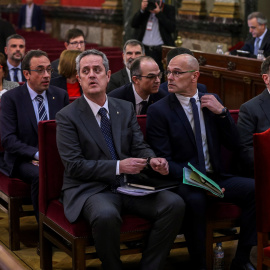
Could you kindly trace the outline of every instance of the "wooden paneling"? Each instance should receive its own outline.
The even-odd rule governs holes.
[[[218,94],[223,101],[225,106],[231,109],[239,109],[242,104],[262,92],[266,88],[260,74],[260,68],[262,61],[256,59],[234,56],[204,53],[203,52],[193,51],[194,55],[200,64],[200,76],[198,82],[206,85],[209,93],[210,92]],[[172,47],[163,46],[163,59],[166,57],[167,53]]]

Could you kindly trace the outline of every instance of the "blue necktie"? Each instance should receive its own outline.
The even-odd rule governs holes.
[[[38,106],[39,121],[48,120],[47,115],[47,114],[44,103],[43,97],[42,95],[38,95],[37,94],[36,99],[38,102],[39,103]]]
[[[100,108],[99,112],[98,113],[101,117],[100,127],[102,132],[108,148],[109,148],[110,153],[113,160],[119,160],[119,158],[116,152],[113,140],[111,125],[110,121],[107,116],[107,110],[104,108]],[[111,185],[111,190],[114,192],[116,192],[117,187],[124,183],[124,176],[122,175],[117,175],[115,181],[116,182]]]
[[[20,81],[18,79],[18,72],[19,68],[12,68],[12,69],[14,72],[13,80],[16,82]]]
[[[195,136],[197,149],[199,165],[199,169],[202,173],[206,173],[205,164],[205,160],[203,150],[201,133],[200,122],[198,110],[198,107],[197,107],[195,98],[190,98],[190,100],[192,107],[193,116],[194,120],[195,132]]]
[[[258,54],[259,46],[260,38],[257,38],[255,45],[254,51],[254,55],[257,55]]]

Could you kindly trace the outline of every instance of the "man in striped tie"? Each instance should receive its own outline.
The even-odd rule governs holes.
[[[38,198],[39,176],[39,170],[38,163],[39,159],[38,140],[38,122],[45,120],[54,119],[57,112],[69,103],[68,93],[65,90],[49,85],[51,77],[52,70],[50,62],[46,53],[40,50],[32,50],[27,53],[22,63],[22,67],[24,75],[27,80],[27,83],[7,92],[1,99],[2,109],[0,121],[1,127],[1,139],[2,145],[5,150],[3,167],[9,176],[18,178],[30,184],[31,184],[31,193],[35,214],[38,222]]]

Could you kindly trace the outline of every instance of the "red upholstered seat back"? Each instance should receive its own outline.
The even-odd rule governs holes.
[[[141,129],[145,139],[146,137],[146,122],[147,116],[145,115],[137,115],[137,119],[138,123],[139,124]]]
[[[39,136],[39,151],[40,161],[39,174],[39,211],[45,214],[47,208],[48,202],[54,199],[59,199],[63,182],[63,177],[64,167],[61,160],[57,149],[56,140],[56,124],[55,120],[50,120],[48,121],[43,121],[39,122],[38,128]]]
[[[266,131],[261,133],[257,133],[253,135],[254,151],[255,180],[255,187],[256,205],[257,227],[258,232],[270,232],[270,212],[269,208],[270,204],[270,168],[269,170],[270,164],[270,128]]]

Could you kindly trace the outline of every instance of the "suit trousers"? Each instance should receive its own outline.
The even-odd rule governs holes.
[[[194,270],[195,269],[206,268],[206,249],[205,245],[206,239],[206,215],[207,197],[206,192],[202,189],[186,185],[182,183],[178,188],[173,190],[183,198],[186,204],[186,211],[184,219],[184,232]],[[220,176],[219,179],[213,179],[218,183],[221,188],[225,188],[224,197],[223,199],[217,198],[214,200],[220,200],[233,203],[237,205],[241,208],[240,232],[240,236],[238,244],[238,249],[247,250],[251,250],[248,248],[257,244],[256,229],[255,198],[255,184],[254,179],[235,176],[234,177]],[[249,259],[249,253],[245,257]]]
[[[122,264],[120,258],[120,229],[122,221],[121,216],[122,213],[136,214],[153,222],[153,225],[147,240],[145,248],[142,255],[141,266],[142,270],[160,270],[164,268],[165,262],[177,234],[182,223],[185,209],[184,201],[178,195],[168,191],[164,191],[149,195],[140,197],[129,196],[117,193],[113,193],[109,190],[106,190],[91,196],[87,200],[82,210],[82,215],[89,223],[92,229],[92,233],[98,255],[102,263],[103,269],[107,270],[109,269],[118,270],[122,269]]]
[[[18,178],[27,183],[31,185],[31,197],[35,215],[38,223],[39,221],[39,167],[32,164],[33,163],[27,162],[22,162],[24,163],[16,164],[14,169],[13,176]]]

